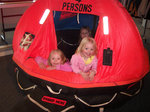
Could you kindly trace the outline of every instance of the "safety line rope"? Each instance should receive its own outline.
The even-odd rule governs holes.
[[[23,88],[19,82],[19,71],[16,67],[16,73],[17,71],[16,75],[17,83],[19,87],[21,90],[25,90],[26,91],[27,90],[34,89],[38,86],[36,85],[34,85],[27,88]]]
[[[106,105],[110,103],[114,100],[117,95],[117,93],[115,93],[111,99],[107,102],[101,104],[91,105],[86,102],[80,98],[76,95],[74,95],[76,99],[77,99],[84,104],[90,107],[97,107]]]
[[[30,101],[35,104],[39,107],[45,111],[50,112],[51,112],[51,111],[36,101],[32,98],[31,97],[29,94],[27,96]]]
[[[53,91],[51,87],[47,85],[48,90],[53,94],[57,94],[57,95],[61,93],[62,89],[61,89],[57,92]]]

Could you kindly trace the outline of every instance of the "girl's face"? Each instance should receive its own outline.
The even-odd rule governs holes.
[[[55,66],[61,64],[62,64],[62,60],[60,55],[58,54],[60,53],[56,53],[56,52],[52,54],[51,53],[50,62],[52,66]]]
[[[87,29],[82,29],[80,33],[80,37],[82,38],[90,36],[89,35],[89,33]]]
[[[86,43],[83,47],[82,50],[81,54],[82,52],[83,57],[88,58],[92,56],[93,55],[94,55],[95,50],[94,45],[90,42]]]

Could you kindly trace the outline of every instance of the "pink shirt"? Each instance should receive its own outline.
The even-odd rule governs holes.
[[[69,62],[65,62],[67,63],[61,64],[56,66],[56,70],[60,70],[70,72],[72,72],[72,70],[71,66]],[[48,60],[43,58],[39,56],[38,55],[35,59],[35,60],[37,63],[38,64],[42,63],[46,65],[47,67],[48,63]]]
[[[71,65],[73,72],[77,73],[84,72],[89,72],[91,70],[97,71],[97,63],[98,61],[96,55],[94,58],[91,63],[86,65],[84,61],[83,60],[83,59],[80,54],[74,54],[71,59]]]

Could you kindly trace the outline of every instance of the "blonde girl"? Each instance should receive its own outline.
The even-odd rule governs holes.
[[[81,74],[82,77],[86,80],[93,80],[94,77],[97,71],[97,58],[96,56],[97,52],[97,48],[96,43],[94,39],[90,37],[87,37],[83,38],[78,48],[77,47],[76,53],[72,56],[71,61],[71,65],[73,72],[78,73],[76,74]]]
[[[36,59],[35,59],[38,64],[39,64],[40,68],[46,69],[49,70],[59,70],[71,72],[72,70],[70,64],[67,60],[64,54],[61,50],[57,49],[56,50],[52,50],[50,54],[48,59],[44,59],[41,57],[36,57]]]

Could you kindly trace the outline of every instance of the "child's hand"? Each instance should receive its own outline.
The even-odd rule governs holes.
[[[45,69],[49,70],[53,70],[57,68],[55,67],[49,66]]]
[[[85,80],[90,80],[89,77],[89,73],[86,73],[82,72],[80,73]]]
[[[46,67],[44,63],[40,63],[39,66],[41,69],[47,68]]]
[[[90,71],[89,78],[91,82],[93,80],[96,73],[95,71]]]

